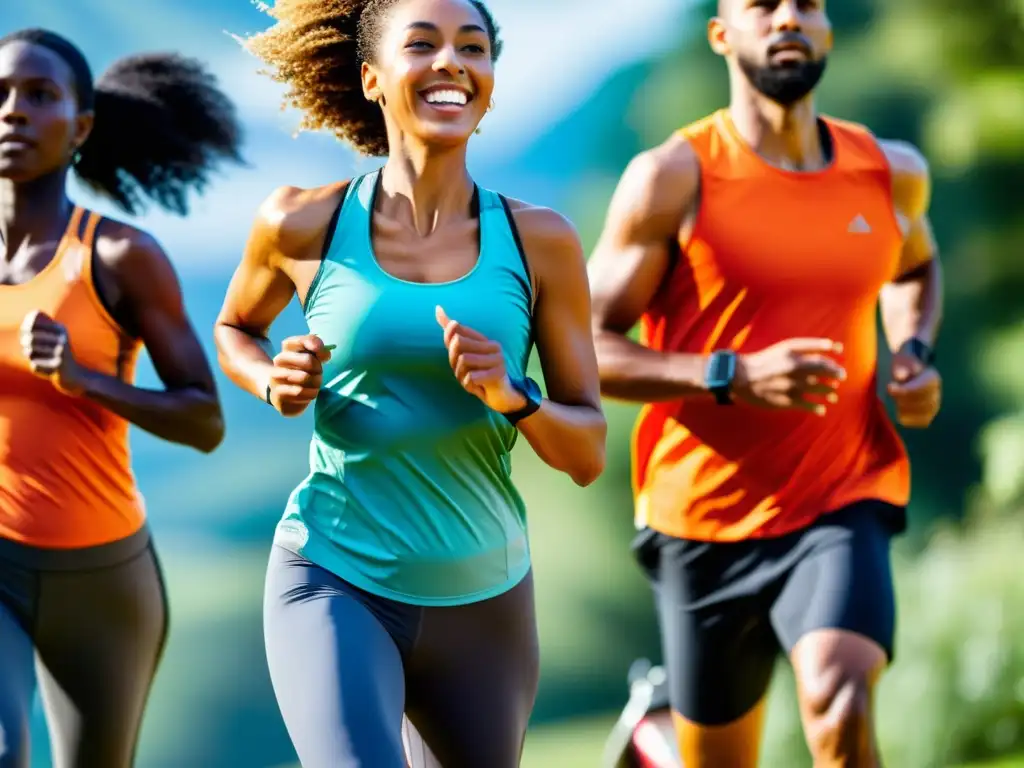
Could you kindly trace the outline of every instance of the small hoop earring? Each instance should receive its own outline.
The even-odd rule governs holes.
[[[492,98],[487,109],[487,112],[491,112],[495,107],[495,102],[493,98]]]

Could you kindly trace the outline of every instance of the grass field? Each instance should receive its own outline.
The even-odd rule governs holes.
[[[528,736],[521,768],[600,768],[600,757],[605,739],[614,721],[614,715],[603,716],[576,720],[562,724],[543,726],[532,729]],[[958,768],[1024,768],[1024,755],[1002,758],[994,761],[964,765]],[[298,764],[281,768],[300,768]]]
[[[606,738],[615,720],[615,714],[602,717],[574,720],[566,724],[542,726],[532,729],[528,734],[521,768],[599,768],[601,752]]]
[[[604,741],[614,721],[614,715],[576,720],[568,723],[534,728],[528,736],[522,768],[600,768],[599,760]],[[1024,768],[1024,754],[1013,757],[1000,758],[994,761],[965,765],[958,768]]]

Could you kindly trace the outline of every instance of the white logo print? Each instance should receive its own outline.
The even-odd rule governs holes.
[[[847,229],[848,233],[857,234],[868,234],[872,232],[872,228],[862,214],[858,214],[849,224]]]

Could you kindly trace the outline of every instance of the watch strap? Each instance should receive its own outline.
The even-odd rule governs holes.
[[[521,379],[512,379],[511,383],[514,389],[522,394],[526,400],[524,407],[515,411],[502,414],[511,424],[515,425],[520,421],[528,417],[540,409],[543,401],[543,396],[539,384],[529,376]]]
[[[912,337],[901,346],[900,351],[909,354],[917,359],[927,366],[933,365],[936,357],[934,350],[927,343],[916,337]]]

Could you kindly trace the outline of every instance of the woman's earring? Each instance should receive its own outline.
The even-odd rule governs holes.
[[[495,104],[493,98],[492,98],[485,113],[490,113],[494,108]],[[473,132],[478,135],[481,133],[481,129],[479,127]]]

